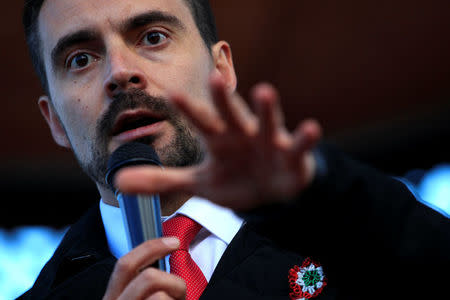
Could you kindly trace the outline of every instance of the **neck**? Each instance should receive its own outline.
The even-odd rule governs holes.
[[[186,201],[192,197],[192,195],[176,193],[172,193],[168,194],[160,195],[161,214],[164,216],[169,216],[181,207]],[[108,205],[119,207],[119,204],[114,194],[111,190],[105,188],[97,184],[98,189],[103,202]]]

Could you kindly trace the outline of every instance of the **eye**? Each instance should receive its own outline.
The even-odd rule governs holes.
[[[87,66],[94,61],[95,61],[95,58],[91,55],[87,53],[80,53],[70,58],[67,65],[69,69],[81,69]]]
[[[146,45],[155,46],[160,44],[164,42],[167,38],[167,36],[163,33],[155,31],[153,31],[145,34],[143,41],[144,44]]]

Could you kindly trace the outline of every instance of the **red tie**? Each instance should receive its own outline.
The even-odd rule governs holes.
[[[172,236],[177,237],[180,241],[180,248],[172,253],[169,259],[171,273],[179,276],[185,280],[187,287],[186,300],[198,300],[207,284],[207,281],[202,272],[195,262],[194,262],[189,253],[189,246],[194,237],[197,235],[202,226],[186,216],[178,215],[163,223],[163,230],[164,236]]]

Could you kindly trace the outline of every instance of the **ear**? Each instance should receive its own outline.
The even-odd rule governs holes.
[[[229,92],[233,92],[236,90],[237,80],[235,71],[233,63],[231,47],[226,41],[220,41],[214,45],[213,45],[212,49],[212,53],[215,66],[215,71],[221,74],[225,82]]]
[[[54,141],[59,145],[66,148],[71,148],[70,144],[65,131],[55,110],[53,106],[50,101],[49,97],[44,95],[39,98],[38,103],[41,113],[45,119],[50,128]]]

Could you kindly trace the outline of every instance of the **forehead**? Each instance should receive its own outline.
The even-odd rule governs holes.
[[[168,13],[180,19],[187,28],[196,25],[185,0],[78,0],[45,0],[41,9],[39,17],[39,30],[44,50],[55,45],[57,40],[62,36],[69,32],[84,28],[95,28],[101,31],[106,28],[113,28],[117,26],[133,16],[146,12],[153,11],[160,11]]]

